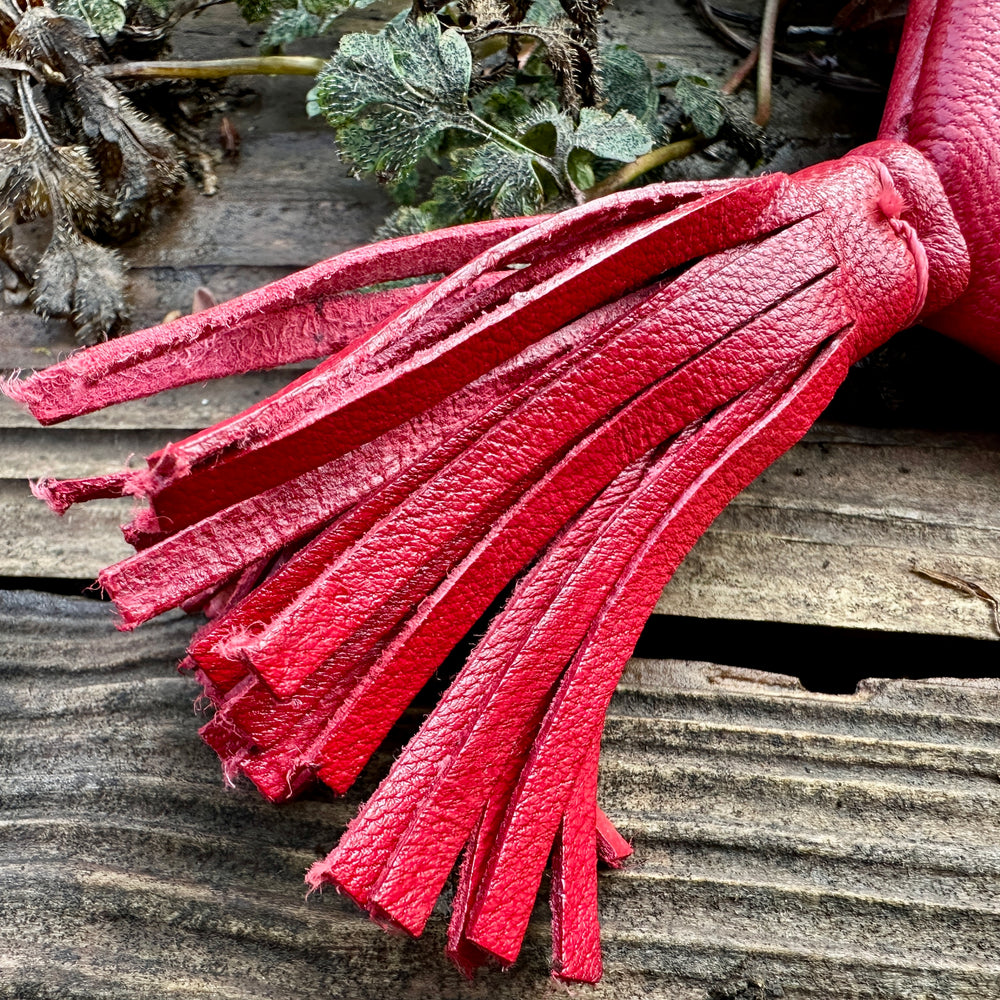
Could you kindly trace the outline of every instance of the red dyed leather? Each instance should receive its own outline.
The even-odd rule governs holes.
[[[630,843],[622,836],[602,809],[598,806],[596,814],[597,849],[600,860],[609,867],[617,869],[621,867],[625,860],[633,855],[634,851]],[[595,766],[598,762],[600,747],[594,746],[591,752],[591,757]]]
[[[597,910],[597,840],[596,836],[598,760],[593,754],[580,768],[557,834],[552,855],[550,894],[550,906],[552,915],[553,971],[555,976],[563,981],[593,983],[600,979],[603,971]]]
[[[417,674],[411,683],[404,680],[423,663],[428,673],[451,646],[427,648],[425,634],[432,643],[435,632],[445,627],[439,623],[463,622],[468,628],[483,608],[476,606],[477,594],[487,601],[552,529],[547,528],[546,518],[557,524],[572,511],[574,490],[590,489],[600,464],[591,464],[584,477],[574,472],[573,453],[551,475],[562,487],[550,489],[547,502],[530,509],[530,515],[516,520],[518,530],[508,530],[511,519],[518,518],[519,505],[515,505],[484,544],[499,547],[500,556],[510,561],[494,563],[486,558],[471,559],[452,573],[449,589],[433,596],[418,611],[397,641],[398,648],[383,667],[353,693],[351,714],[337,748],[337,770],[333,766],[334,758],[326,754],[319,774],[336,788],[345,788],[387,730],[386,717],[398,715],[422,683]],[[695,411],[703,412],[712,405],[712,392],[724,391],[723,367],[712,363],[714,357],[709,352],[704,376],[677,393],[662,392],[660,417],[649,407],[659,398],[653,389],[622,414],[621,437],[615,438],[616,420],[600,427],[596,439],[619,440],[618,451],[589,450],[595,461],[615,461],[623,442],[637,448],[645,431],[656,441],[656,430],[669,430],[671,403],[682,406],[696,399]],[[912,304],[907,298],[905,274],[912,266],[907,253],[893,233],[888,243],[869,246],[868,267],[872,274],[882,270],[883,263],[876,268],[875,260],[885,257],[884,264],[895,254],[902,269],[895,312],[889,311],[877,285],[871,289],[878,302],[853,303],[858,307],[856,344],[866,344],[864,352],[888,334],[878,323],[890,324],[906,314]],[[824,311],[837,308],[840,297],[848,298],[846,272],[836,289],[833,276],[809,286],[806,293],[816,296],[829,289],[829,296],[810,314],[803,311],[800,304],[787,306],[785,311],[794,327],[811,337],[833,334],[849,317],[839,317],[831,324]],[[874,168],[851,164],[844,171],[855,179],[867,176],[870,185],[875,181]],[[733,375],[745,376],[745,352],[733,351],[729,359]],[[770,343],[785,338],[780,349],[795,349],[795,342],[779,325]],[[737,316],[743,296],[738,282],[730,288]],[[533,543],[532,532],[546,533]],[[766,359],[769,351],[760,350],[759,358]],[[544,489],[548,481],[541,480],[537,489]],[[566,477],[558,478],[561,469],[567,469]],[[831,212],[830,218],[835,221],[839,214]],[[867,259],[859,255],[859,266]],[[560,502],[571,504],[560,510]],[[612,472],[616,465],[604,465]],[[721,353],[725,359],[725,344]]]
[[[898,63],[880,134],[884,138],[908,142],[929,159],[941,179],[971,257],[971,272],[966,290],[959,298],[922,322],[973,347],[995,360],[1000,360],[1000,256],[997,252],[997,238],[1000,231],[1000,155],[998,137],[1000,116],[1000,21],[995,4],[970,0],[911,0]]]
[[[559,599],[560,590],[574,567],[577,546],[557,546],[519,585],[516,600],[494,623],[458,678],[395,763],[390,774],[348,828],[336,850],[309,874],[313,881],[332,881],[366,905],[387,862],[426,794],[430,793],[456,761],[479,721],[482,712],[502,685],[510,660],[525,646],[538,615]],[[485,823],[489,834],[479,848],[488,852],[504,810],[503,785],[511,786],[517,779],[519,745],[526,754],[533,715],[540,715],[540,698],[545,692],[545,677],[537,671],[524,682],[544,685],[533,705],[521,706],[510,715],[514,742],[505,743],[509,752],[494,758],[493,765],[514,762],[513,773],[491,767],[466,789],[465,809],[457,820],[467,832],[478,819],[478,809],[486,804],[494,813]],[[570,531],[589,538],[640,481],[646,463],[638,462],[618,476],[615,483],[579,515]],[[465,838],[447,832],[456,855]],[[492,789],[482,779],[492,777]],[[493,742],[494,751],[505,744]],[[500,791],[501,797],[491,796],[491,791]]]
[[[427,288],[385,290],[368,296],[346,296],[342,294],[368,285],[454,270],[493,245],[537,224],[538,218],[497,220],[455,227],[423,236],[408,236],[353,250],[232,300],[168,323],[88,348],[22,382],[11,380],[3,385],[4,392],[23,403],[41,424],[49,424],[180,385],[321,356],[339,348],[380,321],[412,302]]]

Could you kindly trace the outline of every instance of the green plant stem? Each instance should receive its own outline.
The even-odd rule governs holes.
[[[603,180],[583,192],[584,201],[590,201],[622,189],[634,180],[651,170],[670,162],[689,156],[708,145],[710,141],[701,136],[679,140],[654,149],[623,166]]]
[[[497,127],[470,111],[469,115],[470,119],[476,122],[484,131],[484,137],[492,138],[501,143],[505,143],[519,152],[530,154],[534,159],[545,167],[555,178],[559,175],[551,158],[544,156]]]
[[[197,61],[163,61],[114,63],[96,68],[96,72],[108,78],[167,78],[212,79],[238,75],[297,75],[316,76],[322,69],[326,61],[319,58],[303,56],[261,56],[254,57]]]

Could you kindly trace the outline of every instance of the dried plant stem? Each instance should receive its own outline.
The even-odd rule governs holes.
[[[737,66],[720,89],[723,94],[729,96],[733,95],[745,81],[757,63],[759,52],[759,46],[755,46]]]
[[[926,579],[961,592],[967,596],[981,600],[991,607],[994,627],[1000,636],[1000,599],[977,583],[946,573],[919,567],[911,567],[911,572]]]
[[[690,155],[708,145],[710,141],[701,136],[680,140],[654,149],[631,162],[626,164],[600,182],[583,192],[584,201],[589,201],[622,189],[638,177],[655,168]]]
[[[764,127],[770,119],[772,108],[772,85],[774,48],[777,20],[782,0],[765,0],[757,60],[757,108],[754,120],[757,125]]]
[[[107,78],[171,78],[212,79],[238,75],[317,75],[323,67],[325,61],[319,58],[303,56],[261,56],[256,57],[195,61],[161,61],[116,63],[96,68],[96,72]]]

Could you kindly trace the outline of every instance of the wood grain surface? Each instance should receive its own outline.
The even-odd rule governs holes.
[[[914,575],[913,568],[925,568],[1000,588],[1000,438],[988,435],[878,430],[827,424],[818,426],[732,503],[695,547],[664,592],[658,613],[710,618],[778,621],[991,639],[997,636],[988,605]],[[118,531],[133,509],[133,500],[92,502],[57,518],[31,496],[25,477],[91,475],[119,468],[186,432],[177,426],[200,407],[215,419],[228,403],[251,401],[285,376],[272,374],[182,389],[143,403],[129,404],[50,429],[23,426],[28,420],[10,419],[2,431],[4,447],[0,457],[0,576],[88,578],[131,552]],[[0,425],[12,411],[9,401],[0,404]]]
[[[811,695],[789,678],[700,663],[634,660],[611,707],[605,739],[600,801],[637,851],[624,871],[602,873],[600,887],[606,974],[601,986],[572,988],[570,996],[678,1000],[986,1000],[1000,995],[1000,721],[997,681],[868,681],[852,696]],[[358,790],[339,802],[321,794],[279,807],[266,804],[249,786],[224,787],[214,755],[197,739],[193,684],[172,670],[193,625],[185,619],[160,620],[132,634],[115,633],[107,604],[26,592],[0,592],[0,996],[7,998],[147,998],[161,1000],[280,998],[532,998],[559,995],[548,976],[548,912],[539,903],[518,966],[465,982],[442,958],[447,909],[442,905],[419,941],[387,935],[335,893],[304,897],[303,871],[335,842],[357,804],[387,768],[391,747],[364,773]],[[413,729],[413,715],[394,739]]]

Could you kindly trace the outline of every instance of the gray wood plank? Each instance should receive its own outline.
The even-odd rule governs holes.
[[[120,534],[119,527],[128,517],[134,503],[131,499],[94,501],[80,508],[74,508],[58,518],[30,494],[27,481],[0,480],[0,575],[51,578],[94,579],[102,567],[126,558],[133,553]]]
[[[332,133],[315,131],[286,132],[249,135],[243,146],[239,164],[220,167],[219,193],[208,199],[188,187],[175,210],[165,215],[157,227],[127,247],[129,263],[140,268],[235,265],[301,268],[370,240],[376,224],[390,211],[386,194],[373,183],[352,179],[337,161]]]
[[[781,621],[891,631],[996,638],[988,605],[916,576],[910,569],[918,567],[956,575],[1000,592],[1000,440],[992,436],[921,432],[890,432],[821,424],[737,498],[700,540],[666,589],[657,607],[658,613],[709,618]],[[156,445],[183,432],[75,430],[73,423],[56,428],[8,430],[0,467],[0,575],[87,578],[128,553],[117,527],[132,511],[132,501],[104,501],[74,509],[58,522],[14,477],[52,475],[70,478],[121,469],[130,454],[134,465]]]
[[[657,612],[703,617],[765,620],[997,638],[988,605],[915,576],[914,567],[948,573],[1000,591],[1000,442],[989,436],[918,433],[898,434],[829,425],[814,428],[805,439],[755,481],[721,515],[683,563],[658,604]]]
[[[997,681],[867,681],[850,696],[811,695],[790,678],[702,663],[632,660],[609,713],[602,764],[601,802],[637,849],[626,870],[600,876],[606,980],[587,995],[612,998],[783,997],[787,1000],[927,1000],[980,1000],[1000,994],[1000,767]],[[549,996],[547,907],[537,907],[521,959],[510,974],[487,972],[467,984],[443,960],[444,909],[418,941],[388,936],[333,892],[303,899],[302,871],[335,843],[348,818],[390,761],[383,753],[353,793],[339,801],[320,794],[279,807],[269,806],[247,787],[225,788],[214,756],[198,741],[191,704],[196,688],[173,671],[192,624],[174,616],[127,635],[113,631],[108,606],[76,599],[8,592],[0,594],[0,997],[258,998],[369,997],[529,998]]]

